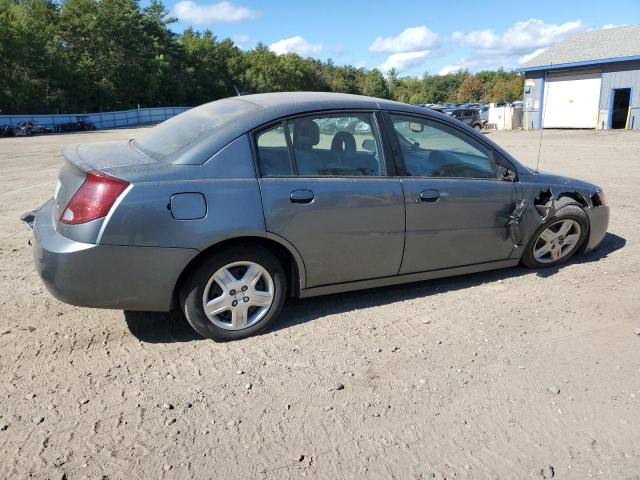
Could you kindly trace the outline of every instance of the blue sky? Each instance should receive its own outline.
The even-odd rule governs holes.
[[[379,68],[385,72],[393,66],[402,75],[437,74],[464,68],[474,71],[486,68],[494,69],[498,67],[513,68],[542,50],[574,33],[588,30],[640,23],[640,0],[577,1],[569,0],[538,0],[530,2],[477,0],[367,1],[330,0],[318,1],[254,1],[170,0],[165,4],[180,21],[171,27],[178,32],[191,25],[200,30],[209,28],[220,38],[230,37],[243,48],[250,49],[260,40],[277,53],[294,52],[324,60],[331,58],[335,63]]]

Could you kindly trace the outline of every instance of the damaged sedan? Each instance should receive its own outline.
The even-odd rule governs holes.
[[[558,266],[573,256],[595,249],[606,235],[609,212],[602,189],[590,183],[530,170],[485,136],[439,112],[391,101],[343,94],[299,92],[250,95],[220,100],[189,110],[128,141],[67,146],[53,198],[25,217],[34,230],[34,257],[39,274],[50,292],[61,301],[79,306],[152,311],[181,310],[197,333],[217,341],[244,338],[263,330],[278,317],[287,297],[304,297],[432,279],[524,264],[533,268]]]

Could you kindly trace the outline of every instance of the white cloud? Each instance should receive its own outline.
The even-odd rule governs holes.
[[[304,57],[313,56],[319,54],[324,46],[320,43],[314,44],[307,41],[301,36],[295,36],[290,38],[280,40],[270,45],[268,49],[279,55],[290,53],[296,53]]]
[[[438,75],[445,75],[453,73],[457,73],[465,69],[464,68],[464,67],[460,65],[448,65],[444,67],[438,72]]]
[[[210,23],[217,22],[233,23],[254,18],[258,15],[258,12],[245,7],[235,5],[227,1],[211,4],[205,4],[201,5],[189,0],[183,0],[174,5],[173,12],[178,19],[185,22],[189,22],[195,25],[206,25]]]
[[[404,30],[395,37],[377,37],[369,48],[369,51],[379,53],[397,53],[422,51],[432,49],[438,42],[439,36],[424,26],[411,27]]]
[[[430,50],[422,50],[424,51],[419,51],[396,53],[390,55],[384,63],[379,66],[380,70],[385,73],[394,68],[399,74],[411,68],[419,65],[423,63],[429,54]]]
[[[482,54],[505,55],[527,55],[538,49],[546,48],[564,39],[569,35],[587,30],[587,26],[580,20],[568,22],[559,25],[553,24],[546,24],[542,21],[537,19],[530,19],[525,21],[515,23],[502,34],[497,34],[491,29],[479,30],[468,32],[454,32],[452,37],[460,46],[474,50]]]

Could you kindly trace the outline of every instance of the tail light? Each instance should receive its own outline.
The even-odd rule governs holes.
[[[129,183],[99,171],[89,171],[83,184],[73,196],[64,211],[60,219],[61,223],[73,225],[85,223],[106,216],[112,207],[116,200],[129,185]]]

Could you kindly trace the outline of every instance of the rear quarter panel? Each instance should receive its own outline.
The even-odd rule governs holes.
[[[102,244],[205,249],[215,243],[238,236],[266,236],[266,232],[258,181],[256,177],[251,148],[248,138],[245,134],[224,148],[203,165],[161,165],[135,169],[109,170],[109,173],[131,182],[133,187],[107,220],[100,242]],[[207,210],[204,218],[195,220],[178,220],[173,217],[169,207],[171,196],[176,193],[202,193],[206,200]]]

